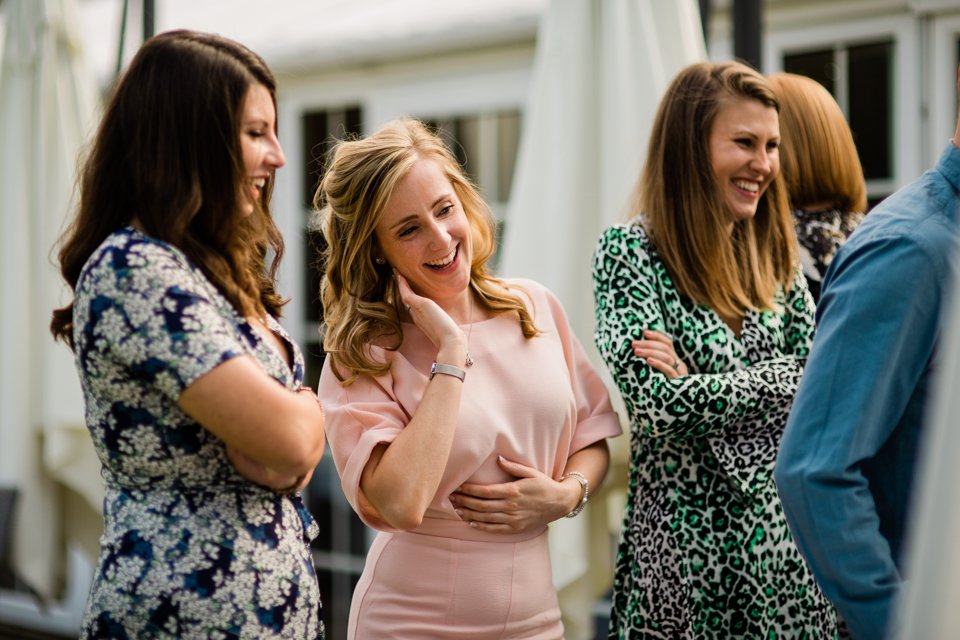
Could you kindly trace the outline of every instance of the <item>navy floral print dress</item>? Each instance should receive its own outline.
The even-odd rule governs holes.
[[[74,311],[76,358],[86,405],[86,420],[99,457],[106,486],[103,533],[98,566],[82,625],[81,638],[287,638],[301,640],[323,637],[318,584],[308,543],[319,531],[298,496],[281,495],[246,480],[235,472],[226,455],[224,443],[181,411],[176,402],[182,391],[199,377],[232,357],[250,353],[278,383],[296,390],[303,379],[303,356],[273,317],[268,326],[284,340],[293,357],[292,369],[227,302],[198,268],[177,249],[129,228],[112,233],[90,257],[79,278]]]

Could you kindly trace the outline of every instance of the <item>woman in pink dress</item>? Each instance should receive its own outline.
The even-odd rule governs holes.
[[[547,523],[577,514],[606,474],[609,458],[606,440],[622,431],[605,388],[574,335],[555,296],[537,282],[493,278],[486,269],[494,248],[494,223],[489,209],[442,141],[414,119],[393,121],[367,139],[339,142],[317,196],[328,246],[321,292],[324,306],[326,360],[318,389],[327,411],[327,434],[347,499],[366,524],[378,530],[353,598],[349,624],[349,638],[505,638],[560,639],[563,632],[547,547]]]

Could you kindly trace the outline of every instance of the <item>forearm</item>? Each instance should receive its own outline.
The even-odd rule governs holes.
[[[292,493],[303,489],[308,483],[313,474],[313,470],[299,476],[279,473],[254,461],[238,450],[228,446],[226,450],[228,458],[236,471],[247,480],[281,493]]]
[[[325,446],[325,417],[321,406],[313,391],[305,390],[291,393],[285,389],[280,390],[287,398],[283,405],[272,415],[272,419],[266,425],[264,437],[274,441],[268,444],[260,437],[255,439],[243,438],[233,441],[233,445],[251,460],[263,466],[267,472],[278,478],[301,477],[312,473],[322,456]]]
[[[747,425],[775,410],[787,411],[802,374],[801,358],[793,356],[782,356],[775,359],[756,363],[744,369],[721,374],[693,374],[669,380],[643,362],[636,362],[616,372],[615,377],[623,395],[634,436],[643,437],[689,438],[718,434],[734,426]]]
[[[235,448],[253,461],[281,475],[298,477],[312,471],[322,455],[325,443],[324,416],[320,404],[312,393],[292,392],[267,375],[252,358],[244,356],[230,359],[196,380],[181,393],[177,403],[186,413],[230,447]]]
[[[387,523],[397,528],[407,530],[418,527],[427,508],[435,496],[447,464],[457,424],[463,383],[455,377],[437,374],[429,383],[422,399],[410,422],[392,442],[373,453],[362,474],[360,488],[370,504]]]
[[[576,452],[569,457],[563,472],[564,480],[560,483],[567,490],[564,504],[565,510],[560,515],[565,515],[573,511],[580,503],[583,497],[583,486],[575,479],[567,475],[573,472],[582,474],[587,480],[591,495],[598,490],[604,481],[609,465],[609,449],[606,440],[601,440],[586,447]]]

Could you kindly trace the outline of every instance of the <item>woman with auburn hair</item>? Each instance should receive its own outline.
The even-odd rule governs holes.
[[[813,304],[797,260],[793,224],[779,172],[779,128],[776,98],[763,76],[740,62],[706,63],[688,66],[672,81],[659,105],[635,199],[634,218],[604,231],[595,250],[593,269],[598,348],[622,394],[631,424],[628,495],[617,560],[609,636],[613,638],[833,638],[836,632],[836,615],[821,594],[789,535],[772,477],[778,444],[813,334]]]
[[[781,152],[781,170],[793,211],[803,270],[815,302],[819,300],[821,281],[836,252],[862,220],[867,207],[865,179],[851,130],[841,109],[827,89],[811,78],[789,73],[776,73],[767,77],[780,103]]]
[[[74,301],[53,313],[52,333],[73,347],[85,399],[87,424],[100,459],[106,487],[100,557],[80,631],[83,638],[323,638],[320,596],[309,543],[319,530],[299,497],[324,449],[324,413],[315,395],[303,386],[303,356],[276,320],[283,303],[274,289],[274,275],[284,247],[268,208],[275,172],[286,161],[276,136],[275,79],[261,58],[239,43],[211,34],[172,30],[145,41],[114,90],[79,178],[79,210],[60,241],[59,260],[63,276],[74,292]],[[263,270],[268,248],[274,256],[268,271]]]
[[[547,523],[579,513],[606,473],[609,457],[606,440],[622,430],[603,383],[591,365],[552,292],[533,281],[495,278],[486,269],[494,250],[494,226],[491,212],[441,139],[416,120],[400,118],[366,138],[339,142],[316,197],[328,246],[321,291],[324,306],[326,358],[318,392],[327,410],[328,437],[346,496],[363,521],[378,530],[352,601],[348,637],[424,640],[460,637],[561,639],[563,630],[548,554]]]

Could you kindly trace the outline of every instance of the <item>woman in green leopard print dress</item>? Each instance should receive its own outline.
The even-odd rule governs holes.
[[[798,265],[792,219],[779,178],[777,102],[761,75],[739,63],[700,63],[679,73],[660,105],[636,199],[637,217],[628,224],[613,226],[601,236],[594,258],[593,273],[597,320],[596,343],[621,391],[631,423],[630,470],[626,511],[618,554],[609,637],[613,638],[835,638],[837,617],[821,593],[790,537],[772,477],[777,448],[814,331],[812,299]]]

